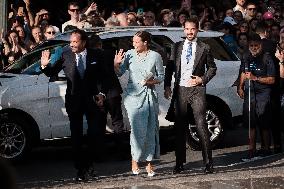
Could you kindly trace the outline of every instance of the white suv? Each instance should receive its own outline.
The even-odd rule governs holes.
[[[66,87],[66,78],[61,71],[57,80],[53,80],[42,73],[39,68],[40,62],[41,51],[45,49],[50,49],[52,53],[52,64],[60,57],[62,50],[68,43],[70,33],[64,33],[54,40],[45,42],[37,47],[32,51],[22,57],[0,74],[0,156],[9,159],[17,159],[21,158],[34,146],[41,140],[69,137],[70,135],[69,123],[64,104],[64,98]],[[221,38],[223,33],[211,31],[206,32],[200,31],[197,36],[210,45],[217,67],[217,75],[207,84],[207,116],[208,128],[210,132],[210,139],[213,145],[218,144],[222,138],[225,128],[231,127],[233,118],[242,114],[242,102],[237,95],[236,88],[234,84],[238,77],[238,73],[240,62],[236,55],[230,51]],[[173,47],[174,43],[183,40],[183,28],[154,28],[118,28],[110,30],[87,30],[88,34],[96,33],[102,40],[104,49],[110,48],[127,50],[132,48],[132,37],[137,31],[142,29],[149,31],[152,35],[152,41],[151,48],[159,52],[163,56],[165,66],[168,61],[172,61]],[[160,107],[159,122],[161,128],[171,126],[174,124],[164,119],[171,101],[163,98],[163,83],[157,87]],[[189,144],[194,148],[199,147],[199,139],[197,135],[196,128],[192,119],[189,126]],[[126,86],[127,74],[120,79],[123,88]],[[129,130],[129,125],[124,107],[123,112],[125,124]],[[111,131],[111,126],[108,125],[108,131]]]

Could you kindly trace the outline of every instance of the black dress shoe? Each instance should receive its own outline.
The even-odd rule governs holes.
[[[213,164],[206,164],[204,171],[205,174],[210,174],[214,173],[214,171]]]
[[[178,174],[182,172],[183,170],[184,172],[184,168],[183,165],[176,165],[172,172],[174,174]]]
[[[80,182],[81,181],[85,181],[87,177],[87,169],[79,169],[77,173],[76,180],[76,181]]]
[[[97,175],[96,171],[95,170],[94,165],[92,165],[88,168],[87,172],[88,176],[92,177],[96,177]]]

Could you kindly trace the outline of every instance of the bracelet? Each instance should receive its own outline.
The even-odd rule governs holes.
[[[280,61],[279,64],[280,65],[284,65],[284,61]]]

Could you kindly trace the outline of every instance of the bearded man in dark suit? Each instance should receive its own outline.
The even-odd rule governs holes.
[[[175,61],[168,64],[166,68],[164,86],[165,89],[164,94],[165,98],[169,99],[171,95],[171,80],[173,72],[175,71],[175,82],[173,92],[172,102],[174,103],[175,113],[176,141],[175,156],[176,154],[176,165],[173,171],[174,174],[179,173],[184,170],[183,165],[186,161],[186,129],[189,123],[188,116],[188,110],[192,109],[192,110],[196,125],[198,134],[201,142],[203,159],[205,166],[204,173],[213,173],[212,149],[210,145],[209,134],[206,121],[206,84],[213,78],[216,73],[217,68],[214,62],[214,59],[210,51],[210,47],[206,44],[197,39],[198,28],[199,24],[197,19],[187,19],[184,24],[184,31],[186,38],[184,41],[177,43],[175,51]]]
[[[65,98],[65,105],[68,115],[70,123],[72,146],[74,154],[74,163],[77,170],[77,175],[76,180],[78,181],[85,180],[87,175],[92,167],[92,165],[95,155],[94,151],[99,145],[95,146],[96,145],[101,134],[100,130],[101,120],[100,106],[102,106],[107,92],[107,86],[103,78],[105,74],[103,67],[103,54],[100,49],[96,50],[86,48],[88,38],[86,34],[83,30],[75,29],[77,30],[72,31],[70,37],[70,48],[64,50],[61,59],[52,66],[49,64],[50,60],[50,54],[49,50],[42,51],[41,64],[41,70],[48,76],[53,76],[58,74],[63,69],[67,79],[67,86]],[[88,154],[82,149],[83,141],[83,117],[85,114],[88,125]]]

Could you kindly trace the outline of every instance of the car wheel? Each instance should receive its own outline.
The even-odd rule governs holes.
[[[224,127],[226,123],[225,118],[218,110],[212,105],[208,104],[206,114],[206,121],[208,125],[208,129],[212,148],[216,147],[220,142],[222,139],[224,135]],[[199,137],[197,133],[197,129],[195,123],[191,124],[189,124],[188,135],[188,143],[191,149],[200,150],[201,146]]]
[[[0,126],[0,156],[6,159],[15,161],[17,160],[21,160],[31,148],[31,132],[27,129],[27,125],[26,123],[22,121],[12,120],[6,119],[8,120],[2,120]]]

